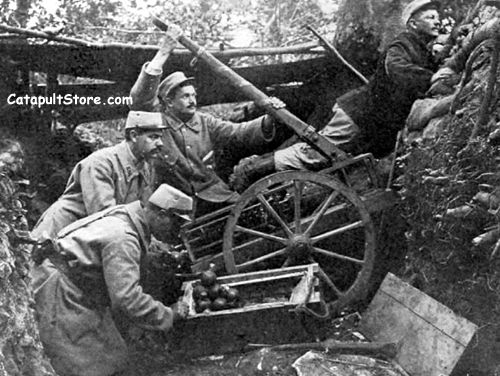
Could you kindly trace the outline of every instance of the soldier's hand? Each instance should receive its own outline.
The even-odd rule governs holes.
[[[441,80],[448,80],[453,77],[458,75],[452,69],[447,67],[444,67],[440,69],[432,76],[431,80],[431,84],[433,84],[438,81]]]
[[[177,303],[173,304],[171,308],[172,308],[174,317],[174,321],[183,320],[187,318],[189,312],[189,308],[187,303],[182,301],[178,301]]]
[[[174,24],[170,24],[167,32],[166,30],[165,35],[160,44],[160,48],[159,53],[170,54],[177,44],[180,37],[183,33],[181,28]]]
[[[281,109],[286,107],[286,105],[283,101],[276,97],[270,97],[269,99],[271,104],[274,109]]]

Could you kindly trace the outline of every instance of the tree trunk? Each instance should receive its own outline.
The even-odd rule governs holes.
[[[15,15],[16,20],[22,28],[26,27],[26,26],[28,19],[29,13],[29,9],[31,4],[31,0],[17,0],[16,3],[16,17]]]
[[[368,75],[372,73],[378,58],[385,48],[404,28],[401,17],[402,11],[411,0],[341,0],[339,4],[339,9],[337,15],[338,22],[337,27],[337,31],[334,43],[345,58],[349,61],[361,71]]]

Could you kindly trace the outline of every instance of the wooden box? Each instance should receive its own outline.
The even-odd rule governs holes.
[[[388,273],[376,295],[363,315],[360,325],[361,330],[371,341],[390,342],[398,343],[398,350],[395,360],[404,370],[413,376],[441,375],[445,376],[450,375],[454,367],[478,329],[477,325],[456,314],[450,309],[392,274]]]
[[[240,351],[249,343],[262,343],[271,344],[303,341],[308,337],[308,333],[295,309],[298,305],[307,303],[308,308],[319,310],[321,298],[319,288],[317,264],[299,266],[219,277],[217,281],[222,285],[236,288],[239,292],[241,302],[239,307],[216,311],[196,312],[192,288],[201,282],[198,280],[186,282],[183,286],[184,293],[183,300],[188,303],[190,310],[187,320],[177,323],[171,337],[171,347],[172,351],[188,352],[190,356],[200,356]]]

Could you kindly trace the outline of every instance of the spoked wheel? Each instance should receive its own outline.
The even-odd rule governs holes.
[[[255,183],[245,191],[235,205],[227,221],[224,235],[223,250],[224,260],[227,272],[232,274],[312,263],[318,263],[320,268],[319,275],[325,299],[329,304],[330,311],[337,311],[363,297],[373,268],[375,247],[375,233],[373,223],[365,206],[355,191],[331,176],[315,172],[301,171],[288,171],[274,174]]]

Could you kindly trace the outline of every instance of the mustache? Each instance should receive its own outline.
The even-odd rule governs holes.
[[[152,149],[152,150],[148,152],[144,152],[143,154],[145,158],[149,158],[153,157],[158,158],[162,157],[161,151],[163,150],[160,148],[155,148],[157,149]]]

